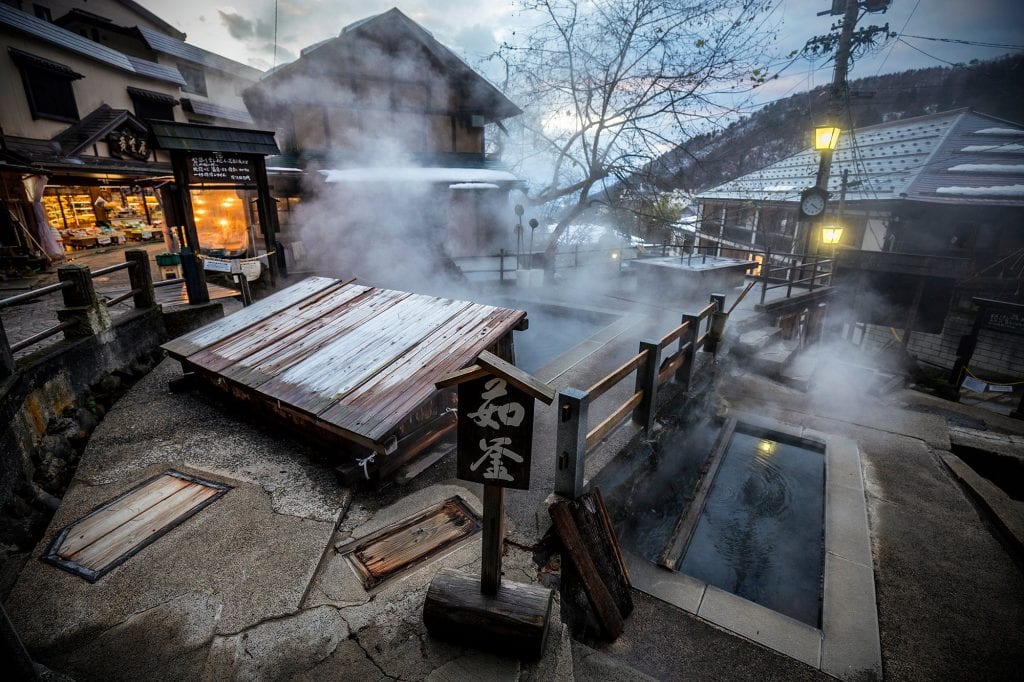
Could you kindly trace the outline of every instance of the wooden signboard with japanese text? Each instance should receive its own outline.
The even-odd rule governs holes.
[[[458,437],[457,478],[487,485],[524,490],[529,489],[532,448],[534,408],[534,397],[498,377],[487,376],[458,384],[459,421],[457,431]]]
[[[1012,307],[1008,305],[1004,307],[985,307],[979,314],[981,318],[981,324],[982,328],[1013,334],[1024,335],[1024,307]]]
[[[252,157],[247,156],[226,154],[218,152],[193,152],[188,155],[187,169],[189,185],[209,185],[256,186],[256,173]]]

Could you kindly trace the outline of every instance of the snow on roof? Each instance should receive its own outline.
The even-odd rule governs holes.
[[[972,172],[1001,174],[1005,173],[1010,174],[1024,174],[1024,164],[959,164],[949,168],[948,171],[961,172]]]
[[[974,134],[979,135],[989,135],[1024,136],[1024,130],[1009,128],[988,128],[975,131]]]
[[[472,189],[500,189],[499,185],[491,183],[473,182],[466,182],[462,183],[457,183],[449,185],[449,189],[455,190]]]
[[[1024,199],[1016,188],[1024,182],[1024,165],[1017,160],[1024,149],[1024,127],[964,108],[920,117],[895,121],[844,132],[834,153],[827,191],[837,200],[842,190],[842,175],[847,170],[849,181],[845,196],[847,203],[868,203],[910,201],[1001,206],[1021,206]],[[812,149],[808,148],[767,167],[698,193],[699,201],[754,202],[777,204],[798,202],[801,189],[815,185],[821,156]],[[976,144],[979,132],[985,136],[983,145]]]
[[[969,153],[972,152],[995,153],[1012,153],[1024,151],[1024,145],[1018,144],[1001,144],[999,145],[970,145],[962,148],[960,151]]]
[[[461,183],[514,183],[520,181],[515,175],[507,171],[471,168],[451,167],[370,167],[324,170],[320,171],[328,183],[346,183],[369,182],[384,183],[407,182],[456,184]]]
[[[1024,198],[1024,184],[982,187],[964,187],[960,186],[940,187],[935,190],[937,194],[963,196],[986,197],[1015,197]]]

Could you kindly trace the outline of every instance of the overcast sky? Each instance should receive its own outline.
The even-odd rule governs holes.
[[[515,0],[384,0],[278,0],[276,4],[276,63],[294,60],[303,47],[338,34],[345,25],[395,6],[430,31],[436,38],[474,65],[528,23]],[[855,62],[850,78],[994,57],[1019,50],[914,38],[910,36],[1024,46],[1024,0],[894,0],[891,10],[883,14],[868,14],[857,26],[885,24],[904,35],[903,41],[895,41]],[[139,0],[145,6],[186,33],[188,42],[261,69],[271,68],[275,61],[275,0]],[[803,46],[810,36],[827,32],[835,17],[815,15],[830,5],[830,0],[781,0],[775,14],[779,24],[778,56]],[[820,60],[814,62],[800,58],[758,96],[763,100],[798,92],[831,80],[831,67]]]

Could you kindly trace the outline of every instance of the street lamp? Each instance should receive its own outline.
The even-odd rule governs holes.
[[[824,225],[821,229],[821,240],[823,244],[830,245],[834,251],[836,245],[840,243],[844,231],[844,227],[833,225]]]
[[[840,128],[832,126],[819,126],[814,128],[814,149],[817,151],[834,151],[837,147],[841,131]]]

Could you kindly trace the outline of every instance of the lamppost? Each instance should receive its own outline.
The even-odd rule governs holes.
[[[517,222],[515,230],[517,239],[517,269],[521,268],[522,263],[521,262],[522,238],[523,231],[522,222],[522,217],[524,213],[524,207],[520,204],[515,204],[514,211],[517,217]]]

